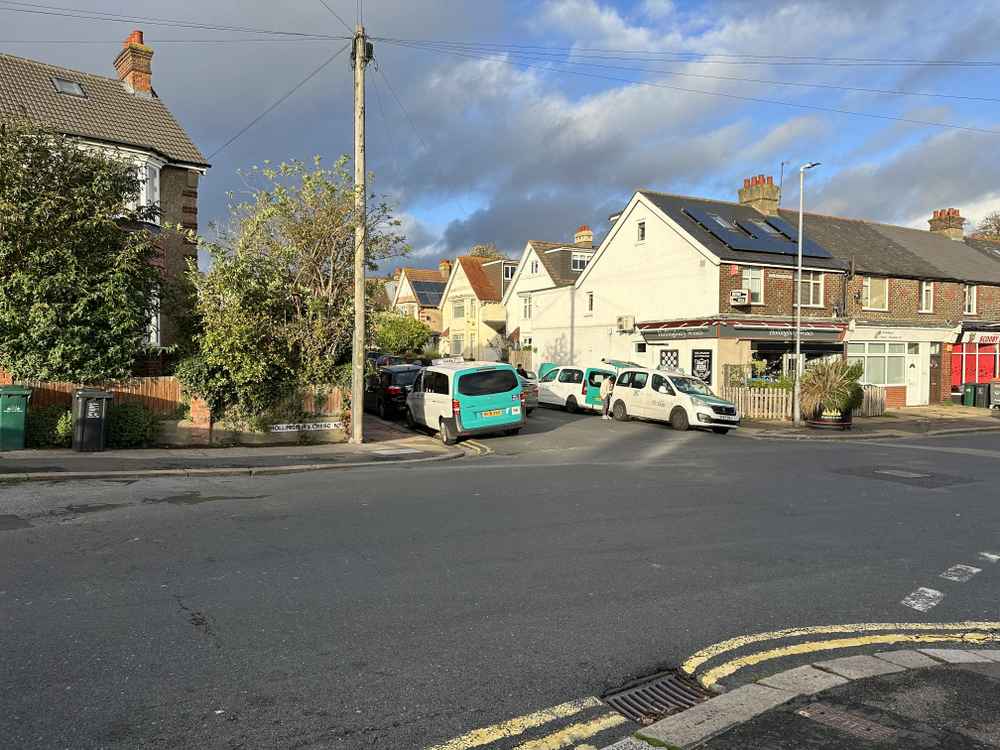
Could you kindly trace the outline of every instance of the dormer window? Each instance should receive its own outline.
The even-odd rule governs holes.
[[[86,98],[86,95],[81,84],[77,82],[61,78],[53,77],[52,82],[57,93],[63,94],[80,98]]]

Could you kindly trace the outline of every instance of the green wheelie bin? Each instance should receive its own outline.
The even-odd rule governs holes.
[[[8,386],[0,386],[0,451],[24,450],[25,446],[25,424],[29,400],[31,395],[31,389],[21,386],[12,385]]]

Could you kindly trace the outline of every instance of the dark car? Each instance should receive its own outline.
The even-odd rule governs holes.
[[[366,380],[364,396],[364,410],[376,412],[381,418],[390,418],[401,414],[405,409],[407,395],[422,368],[416,365],[401,364],[381,368],[378,372],[368,376]]]

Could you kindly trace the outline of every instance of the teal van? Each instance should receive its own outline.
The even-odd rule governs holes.
[[[457,360],[436,360],[419,374],[406,400],[406,421],[412,427],[419,425],[439,431],[443,443],[451,445],[463,437],[494,433],[517,434],[524,425],[526,420],[525,395],[514,368],[510,364],[493,362],[468,362]]]

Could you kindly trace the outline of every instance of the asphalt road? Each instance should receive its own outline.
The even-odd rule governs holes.
[[[519,437],[485,440],[495,455],[440,463],[273,477],[13,485],[0,488],[0,748],[428,748],[478,728],[603,692],[635,677],[678,665],[702,646],[745,633],[823,624],[1000,620],[1000,564],[980,563],[981,572],[964,584],[940,579],[941,571],[1000,548],[1000,433],[889,442],[821,443],[771,441],[689,432],[646,423],[611,423],[542,410]],[[906,608],[900,600],[922,585],[942,591],[942,601],[925,613]],[[543,747],[597,747],[629,730],[621,724],[583,740]],[[533,731],[479,745],[490,750],[522,747]],[[757,668],[747,668],[722,681],[728,687],[754,678]],[[37,516],[30,508],[55,505],[64,510]]]

